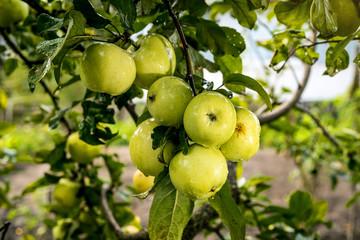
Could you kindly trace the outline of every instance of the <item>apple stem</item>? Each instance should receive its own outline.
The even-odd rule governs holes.
[[[193,71],[191,61],[191,57],[189,51],[189,46],[187,42],[184,34],[179,20],[175,13],[171,4],[170,0],[163,0],[164,4],[167,6],[169,14],[170,14],[181,39],[185,56],[186,59],[187,73],[185,80],[188,82],[193,92],[194,96],[196,96],[196,90],[194,81],[193,76]]]

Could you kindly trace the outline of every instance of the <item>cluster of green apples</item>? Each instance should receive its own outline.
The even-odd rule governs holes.
[[[137,41],[140,48],[133,52],[129,52],[115,45],[106,43],[96,43],[89,46],[83,53],[80,69],[80,76],[87,88],[95,92],[107,93],[111,95],[120,95],[127,91],[132,84],[147,90],[147,108],[152,117],[146,120],[139,125],[132,137],[129,144],[130,155],[133,162],[140,172],[135,173],[134,181],[137,191],[142,192],[152,186],[154,178],[146,178],[142,176],[158,176],[165,166],[169,167],[169,174],[174,186],[191,199],[205,199],[212,196],[221,189],[227,178],[228,171],[226,159],[233,161],[246,161],[257,152],[259,145],[260,124],[256,116],[245,108],[235,108],[229,99],[220,93],[213,91],[203,92],[194,97],[193,92],[187,82],[180,78],[173,75],[175,71],[176,61],[175,51],[168,40],[159,34],[148,34]],[[170,140],[155,150],[152,145],[154,128],[162,126],[179,128],[183,126],[187,135],[192,142],[186,155],[181,152],[175,153],[176,146]]]
[[[161,35],[157,34],[149,34],[139,39],[137,43],[140,48],[133,52],[125,50],[114,44],[106,43],[95,43],[86,48],[82,56],[82,60],[80,66],[80,75],[81,79],[87,88],[95,92],[107,93],[114,96],[123,94],[130,88],[133,83],[141,88],[148,89],[152,83],[160,77],[174,74],[176,64],[175,53],[173,48],[169,41]]]
[[[219,191],[227,179],[228,171],[226,159],[233,161],[246,161],[256,153],[259,147],[260,124],[255,115],[243,107],[235,107],[227,97],[215,91],[203,92],[194,97],[192,90],[184,80],[178,77],[167,75],[154,81],[143,78],[142,86],[149,86],[147,96],[147,108],[152,117],[142,122],[137,128],[130,140],[129,147],[131,159],[140,172],[146,176],[158,176],[165,166],[169,167],[169,175],[174,186],[185,195],[193,200],[209,198]],[[162,126],[179,128],[183,126],[187,135],[191,140],[191,145],[187,154],[173,152],[177,147],[170,140],[155,150],[152,147],[154,128]],[[169,58],[169,65],[175,65],[175,54]]]
[[[156,176],[167,166],[169,167],[169,174],[174,187],[192,200],[205,199],[211,197],[220,190],[227,178],[228,172],[226,159],[237,162],[246,161],[258,151],[261,128],[257,117],[250,111],[242,107],[235,107],[228,98],[217,92],[210,91],[201,93],[194,97],[189,86],[183,80],[176,77],[163,77],[154,82],[150,87],[147,98],[147,105],[152,118],[146,120],[140,124],[131,138],[129,147],[131,159],[136,167],[145,175]],[[183,125],[186,133],[192,142],[186,155],[182,152],[174,153],[175,145],[169,141],[161,147],[154,150],[152,146],[154,127],[163,126],[179,127]]]

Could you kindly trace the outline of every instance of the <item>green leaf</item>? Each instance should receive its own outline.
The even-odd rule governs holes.
[[[301,0],[297,1],[285,1],[287,2],[279,1],[277,4],[274,9],[275,14],[278,21],[283,24],[287,26],[300,26],[306,22],[310,17],[310,9],[312,1],[313,0]]]
[[[308,222],[315,224],[320,223],[324,221],[328,211],[328,204],[326,200],[321,200],[313,203],[313,211],[311,216]]]
[[[99,28],[103,28],[111,22],[96,12],[92,4],[87,0],[74,0],[73,2],[75,10],[79,11],[83,14],[87,21],[87,23],[90,27]]]
[[[324,75],[334,76],[341,71],[345,69],[349,66],[349,55],[345,49],[339,52],[340,51],[335,51],[336,49],[332,47],[328,47],[326,54],[326,65],[327,69],[324,73]]]
[[[204,0],[184,0],[180,1],[177,1],[173,9],[179,12],[188,10],[190,14],[191,15],[198,16],[202,16],[205,14],[208,7],[208,6]]]
[[[356,203],[354,202],[360,198],[360,192],[358,192],[354,195],[347,201],[346,206],[348,208],[354,203]]]
[[[137,14],[136,11],[135,5],[133,0],[110,0],[110,2],[115,8],[118,12],[120,16],[120,20],[121,26],[125,29],[132,31],[134,31],[133,26],[132,26],[136,19]]]
[[[316,52],[315,52],[313,48],[299,48],[301,49],[297,49],[296,52],[295,51],[297,57],[302,61],[307,64],[312,65],[318,60],[319,56],[320,55]]]
[[[68,51],[78,45],[85,38],[76,38],[75,36],[84,34],[85,28],[85,22],[86,20],[80,12],[76,11],[70,11],[65,18],[65,22],[68,22],[68,30],[65,37],[51,40],[47,40],[41,43],[37,47],[37,52],[43,53],[47,55],[47,59],[40,68],[35,67],[30,70],[28,76],[29,87],[31,92],[33,92],[35,88],[37,83],[42,80],[48,71],[50,70],[52,61],[53,61],[54,67],[55,78],[58,83],[60,82],[60,75],[61,63],[64,57]]]
[[[193,211],[194,206],[194,202],[189,199],[177,190],[172,184],[169,176],[168,176],[162,180],[158,187],[153,200],[152,205],[150,209],[149,224],[148,229],[150,239],[157,239],[180,240],[182,236],[183,231],[191,216]]]
[[[18,64],[18,60],[14,58],[9,58],[4,61],[4,66],[3,64],[5,74],[8,76],[17,68]]]
[[[315,29],[320,32],[322,36],[326,37],[330,36],[335,32],[337,31],[337,22],[333,14],[333,10],[329,0],[314,0],[311,7],[311,22]]]
[[[54,129],[58,127],[59,122],[63,116],[67,113],[74,107],[80,103],[80,101],[77,101],[73,102],[72,106],[68,108],[61,110],[59,110],[55,116],[49,120],[49,127],[50,129]]]
[[[139,117],[136,123],[137,126],[143,122],[144,121],[152,117],[148,110],[146,109]]]
[[[297,190],[290,195],[289,208],[295,215],[298,221],[306,221],[312,215],[313,211],[313,206],[312,199],[311,195],[307,192]]]
[[[222,15],[226,13],[230,10],[232,9],[230,4],[226,4],[222,2],[216,2],[211,5],[210,14],[210,20],[215,21],[216,21],[217,16],[218,14],[222,14]]]
[[[225,0],[225,3],[231,5],[233,13],[235,17],[238,21],[240,25],[247,28],[252,29],[255,25],[257,18],[257,16],[255,12],[250,10],[247,0]]]
[[[226,54],[226,55],[220,57],[216,56],[214,57],[215,63],[219,65],[221,71],[224,77],[225,78],[231,74],[240,73],[242,72],[242,60],[240,56],[236,57]],[[244,91],[245,90],[242,86],[240,89],[240,91]],[[239,90],[235,91],[238,92],[239,92]]]
[[[37,188],[46,186],[57,183],[61,177],[54,175],[48,174],[50,173],[45,173],[45,175],[34,182],[26,186],[22,193],[22,195],[24,195],[35,191]]]
[[[244,217],[242,213],[237,205],[231,195],[231,191],[229,182],[227,180],[226,182],[218,193],[213,198],[209,198],[209,202],[212,207],[217,211],[221,219],[229,229],[230,233],[231,239],[238,240],[245,239],[245,221]]]
[[[227,43],[225,49],[226,54],[230,54],[234,57],[238,57],[245,49],[246,48],[245,41],[241,34],[234,29],[232,28],[226,27],[222,27],[222,29],[226,35],[227,41]]]
[[[166,134],[169,128],[165,126],[158,126],[153,129],[153,134],[152,132],[151,136],[153,140],[152,143],[152,147],[154,150],[162,146],[166,143]]]
[[[56,18],[44,13],[42,13],[39,17],[37,21],[37,30],[39,33],[40,34],[46,31],[55,31],[59,29],[63,26],[64,21],[65,20]]]
[[[251,9],[257,9],[262,8],[260,9],[265,10],[267,9],[269,4],[269,0],[250,0],[250,1],[254,7]]]
[[[262,86],[255,80],[253,78],[240,74],[232,74],[230,75],[224,79],[224,84],[229,90],[234,91],[231,89],[239,85],[244,86],[248,88],[257,92],[261,97],[266,104],[269,109],[272,109],[272,107],[269,96]]]
[[[226,36],[224,32],[220,26],[213,22],[208,20],[204,20],[200,19],[196,26],[196,36],[200,43],[207,47],[214,55],[223,55],[225,52],[225,44],[227,41]]]
[[[14,130],[15,130],[16,126],[15,123],[8,122],[4,121],[0,121],[0,136],[3,136],[10,133]]]

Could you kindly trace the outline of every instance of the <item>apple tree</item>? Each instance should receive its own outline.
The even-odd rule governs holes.
[[[323,53],[326,57],[326,75],[333,76],[349,67],[350,60],[359,65],[360,54],[351,60],[346,47],[359,39],[357,30],[360,24],[359,0],[316,0],[286,1],[252,0],[100,0],[47,1],[31,0],[0,0],[0,61],[3,80],[22,68],[27,70],[27,79],[21,79],[33,96],[31,106],[36,107],[26,124],[46,126],[51,134],[51,147],[36,149],[26,157],[29,162],[47,164],[51,170],[22,190],[21,198],[42,188],[50,189],[50,198],[46,206],[47,213],[43,223],[56,239],[192,239],[200,232],[217,234],[220,239],[239,239],[245,239],[247,226],[256,226],[258,239],[320,239],[315,227],[322,224],[330,228],[331,222],[325,221],[327,201],[317,200],[308,192],[297,190],[290,195],[288,207],[273,206],[263,193],[271,187],[268,176],[255,176],[239,186],[243,162],[250,161],[262,143],[280,150],[291,149],[292,156],[315,163],[310,172],[315,173],[318,167],[327,167],[334,182],[341,175],[346,175],[355,186],[360,182],[359,120],[351,116],[351,131],[342,131],[350,125],[341,126],[342,133],[334,136],[319,119],[317,114],[327,116],[320,106],[314,112],[300,100],[308,81],[313,66]],[[268,75],[292,70],[291,60],[296,59],[303,64],[303,75],[288,101],[281,97],[290,91],[275,92],[273,84],[245,73],[243,58],[252,48],[260,48],[272,53],[270,64],[263,69]],[[126,109],[137,127],[129,141],[129,153],[134,164],[139,170],[134,177],[135,187],[120,191],[122,173],[127,170],[120,157],[103,149],[109,147],[120,135],[113,127],[119,122],[115,114]],[[131,197],[146,198],[154,193],[147,230],[141,228],[129,206]],[[0,145],[0,167],[1,179],[12,171],[15,163],[21,159],[19,155]],[[0,207],[10,209],[16,208],[9,194],[11,183],[5,181],[0,187]],[[5,111],[7,99],[16,91],[0,81],[0,108]],[[354,81],[350,107],[359,114],[359,81]],[[0,138],[14,131],[15,124],[10,121],[0,121]],[[256,42],[254,47],[249,34],[268,30],[271,38]],[[238,21],[236,27],[218,22],[225,17]],[[108,169],[109,179],[100,178],[99,171],[103,168]],[[4,237],[10,222],[5,222],[0,228]],[[318,45],[327,46],[326,52],[317,52]],[[360,196],[359,191],[347,204],[351,205]],[[216,73],[221,77],[213,81],[208,77]],[[341,168],[332,168],[341,159]],[[301,121],[308,116],[308,125]],[[126,226],[136,226],[134,232]],[[309,135],[299,137],[304,131]],[[37,100],[36,96],[48,96]],[[346,109],[338,105],[338,111]],[[147,106],[142,106],[144,98]]]

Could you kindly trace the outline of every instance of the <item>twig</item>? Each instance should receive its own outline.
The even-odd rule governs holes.
[[[11,223],[9,222],[5,222],[0,228],[0,232],[3,232],[1,239],[1,240],[5,240],[5,236],[8,230]]]
[[[210,231],[214,232],[221,240],[225,240],[224,236],[222,235],[220,231],[223,224],[221,223],[219,224],[218,225],[214,227],[210,226],[207,226],[206,229],[208,229]]]
[[[314,120],[316,124],[322,131],[325,136],[339,149],[341,149],[341,146],[337,139],[332,135],[328,132],[322,124],[319,118],[312,113],[308,108],[303,105],[304,104],[297,103],[295,106],[295,108],[307,114]]]
[[[275,71],[279,73],[281,71],[282,71],[285,66],[290,58],[294,55],[297,50],[304,48],[309,48],[314,47],[318,45],[330,43],[337,43],[343,41],[341,40],[325,40],[327,41],[316,42],[310,43],[312,44],[302,45],[300,46],[292,49],[289,53],[286,60],[285,61],[282,66],[278,69]],[[360,37],[355,37],[357,38],[352,39],[352,41],[355,40],[360,40]]]
[[[290,100],[283,103],[277,108],[273,111],[269,113],[265,113],[260,115],[258,115],[259,120],[261,124],[265,124],[275,120],[289,112],[295,104],[299,101],[304,90],[308,82],[310,76],[311,70],[311,65],[306,64],[305,67],[303,78],[297,89]],[[317,34],[313,31],[311,38],[311,39],[315,39]],[[315,44],[314,47],[316,46]]]
[[[135,110],[135,104],[133,102],[129,101],[125,106],[125,107],[133,119],[136,124],[138,120],[138,116]]]
[[[101,190],[101,204],[106,218],[108,222],[114,230],[119,240],[138,240],[142,239],[144,240],[149,239],[148,233],[146,231],[142,230],[139,232],[132,234],[124,233],[121,229],[112,213],[107,201],[106,195],[109,190],[110,190],[110,186],[108,183],[104,183]]]
[[[200,207],[193,215],[187,225],[183,233],[183,240],[191,240],[202,230],[208,226],[210,221],[216,217],[218,216],[217,212],[211,207],[209,203],[206,203]]]
[[[189,84],[194,94],[195,97],[196,95],[196,91],[193,76],[193,72],[192,68],[191,59],[189,51],[189,47],[184,34],[180,23],[174,11],[170,1],[168,0],[163,0],[164,4],[167,6],[169,14],[170,14],[181,39],[186,60],[187,72],[187,74],[185,80],[190,83]]]
[[[0,28],[0,32],[8,46],[17,54],[30,69],[34,67],[34,64],[28,60],[16,46],[11,40],[8,36],[3,28]],[[58,104],[56,96],[54,96],[52,92],[45,82],[41,81],[40,82],[40,83],[44,90],[50,97],[56,110],[60,110],[60,108]],[[70,133],[72,129],[68,121],[63,117],[60,120]]]
[[[228,168],[229,172],[228,175],[228,179],[230,184],[231,192],[232,197],[236,203],[237,204],[241,203],[240,202],[240,195],[241,193],[237,184],[236,168],[237,164],[236,162],[231,161],[227,161]]]

